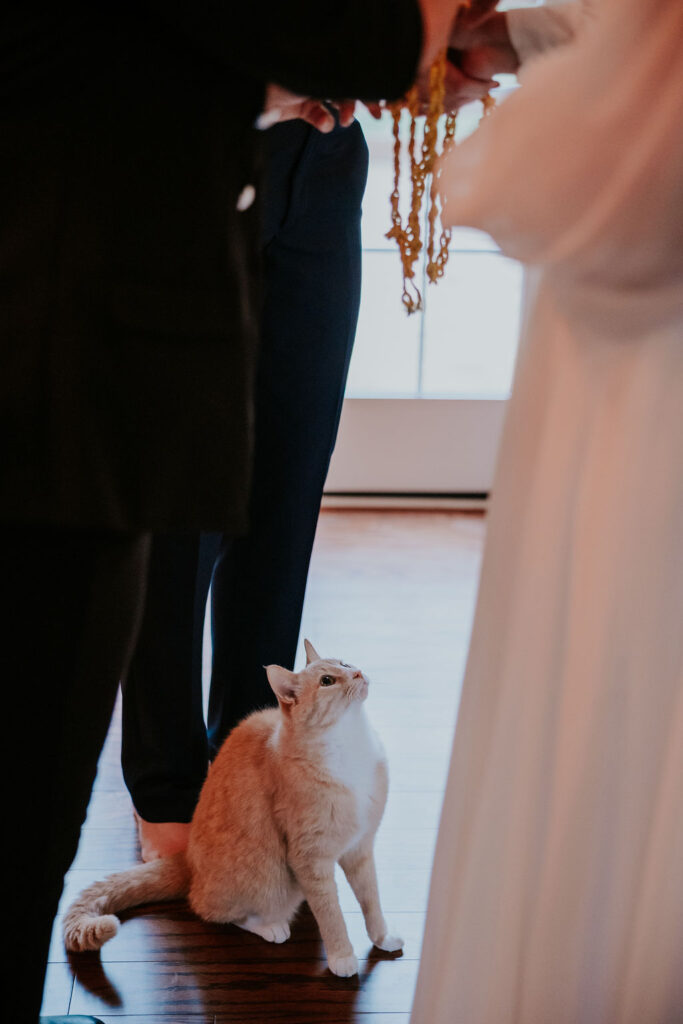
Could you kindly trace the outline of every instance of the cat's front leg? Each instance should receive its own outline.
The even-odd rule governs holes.
[[[301,861],[292,865],[304,895],[319,926],[330,970],[336,975],[343,977],[351,976],[358,973],[358,961],[353,950],[339,902],[338,893],[334,875],[335,861]]]
[[[364,841],[343,855],[339,862],[362,909],[368,935],[375,946],[387,952],[397,952],[403,948],[404,943],[402,938],[390,934],[382,912],[380,903],[373,847],[371,838]]]

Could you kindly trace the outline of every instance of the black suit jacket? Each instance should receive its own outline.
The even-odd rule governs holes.
[[[47,3],[7,0],[0,24],[0,513],[5,520],[122,528],[243,530],[245,523],[251,449],[252,389],[258,329],[258,203],[239,213],[236,200],[247,184],[258,185],[258,134],[253,127],[268,79],[319,96],[395,97],[405,90],[414,75],[422,35],[415,0],[330,4],[329,0],[251,3]]]

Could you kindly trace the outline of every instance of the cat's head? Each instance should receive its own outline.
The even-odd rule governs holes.
[[[336,659],[321,658],[309,640],[304,640],[307,659],[306,667],[297,673],[276,665],[266,666],[268,680],[278,700],[282,712],[291,720],[309,728],[325,728],[334,724],[354,704],[365,700],[368,693],[368,680],[358,668]]]

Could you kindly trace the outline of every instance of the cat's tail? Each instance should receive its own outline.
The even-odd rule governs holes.
[[[97,950],[117,933],[120,923],[115,913],[144,903],[176,899],[188,895],[190,879],[190,873],[184,852],[172,856],[142,864],[127,870],[113,874],[104,880],[87,886],[69,908],[64,918],[63,931],[65,946],[68,951]]]

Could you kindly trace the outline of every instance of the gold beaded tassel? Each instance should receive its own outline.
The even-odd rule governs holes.
[[[416,119],[418,111],[418,90],[414,86],[406,95],[405,99],[389,105],[393,121],[393,137],[394,177],[393,188],[390,199],[392,227],[385,237],[396,240],[402,264],[403,280],[402,300],[408,314],[420,309],[422,301],[420,292],[415,282],[415,265],[421,250],[419,215],[424,187],[424,182],[420,180],[419,166],[415,156],[416,126]],[[404,227],[399,204],[400,198],[399,189],[401,162],[400,121],[403,108],[408,108],[411,117],[408,147],[412,184],[410,209],[406,226]]]
[[[436,283],[444,274],[449,254],[449,247],[451,239],[451,230],[441,226],[439,241],[439,251],[435,256],[435,240],[437,219],[442,220],[443,204],[439,189],[439,180],[441,173],[441,164],[438,169],[432,172],[430,191],[430,204],[428,212],[428,221],[429,229],[428,236],[426,272],[428,279],[431,283]],[[445,120],[444,137],[442,147],[442,157],[452,149],[455,141],[456,114],[448,114]]]
[[[402,101],[390,105],[393,121],[394,182],[390,200],[392,227],[385,237],[396,239],[402,263],[403,279],[402,301],[409,314],[422,309],[422,296],[415,282],[415,265],[423,246],[420,234],[420,214],[428,176],[431,176],[429,195],[427,251],[427,274],[430,281],[435,281],[443,275],[448,256],[450,233],[442,228],[439,239],[439,252],[435,254],[437,225],[441,212],[441,203],[438,191],[438,173],[434,172],[438,146],[439,122],[444,106],[447,51],[443,51],[430,68],[429,101],[418,160],[416,153],[416,120],[419,115],[419,100],[417,88],[413,87]],[[407,109],[411,118],[408,146],[411,177],[411,201],[407,222],[404,227],[399,204],[399,185],[401,166],[400,120],[403,109]],[[446,117],[442,154],[453,146],[455,129],[455,114]]]

